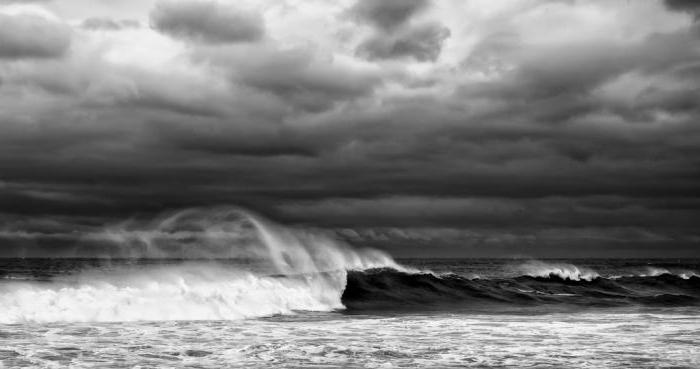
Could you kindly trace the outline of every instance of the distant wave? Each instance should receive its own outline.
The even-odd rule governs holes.
[[[674,275],[684,279],[688,279],[694,276],[700,276],[696,273],[688,270],[671,272],[666,268],[653,266],[649,266],[625,273],[606,276],[601,275],[596,271],[589,268],[580,267],[570,263],[552,262],[548,262],[536,260],[529,260],[518,265],[514,270],[521,275],[535,277],[549,277],[553,276],[565,279],[579,281],[583,280],[587,281],[591,281],[597,278],[601,278],[616,279],[624,277],[654,277],[666,274]]]
[[[636,275],[644,277],[648,276],[653,277],[658,276],[666,274],[673,274],[678,276],[684,279],[688,279],[692,277],[700,277],[699,275],[694,272],[690,271],[685,271],[678,273],[673,273],[668,270],[669,269],[657,267],[647,267],[645,271]]]
[[[555,276],[564,279],[574,280],[576,281],[583,280],[590,281],[601,276],[598,273],[592,270],[584,268],[580,268],[576,265],[564,263],[549,263],[535,260],[531,260],[520,265],[518,269],[525,275],[535,277],[546,277]]]

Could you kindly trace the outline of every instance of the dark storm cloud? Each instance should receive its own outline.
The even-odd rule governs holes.
[[[682,11],[687,12],[693,14],[697,17],[700,16],[700,2],[693,0],[664,0],[665,5],[670,9],[676,11]]]
[[[159,2],[150,14],[151,25],[159,31],[177,38],[215,44],[257,41],[264,36],[264,26],[262,18],[258,15],[247,13],[227,5],[212,1],[188,1],[184,2]]]
[[[45,58],[55,58],[63,56],[69,48],[71,39],[70,29],[64,25],[35,15],[10,15],[0,14],[0,59]]]
[[[559,196],[528,198],[460,197],[416,197],[395,196],[389,197],[358,199],[328,199],[317,201],[302,201],[282,206],[280,210],[291,218],[317,220],[324,216],[327,223],[321,225],[341,227],[351,218],[357,227],[445,227],[468,228],[472,227],[535,228],[568,227],[574,225],[584,227],[692,227],[692,216],[698,212],[691,205],[682,210],[669,205],[693,204],[696,208],[700,203],[692,198],[682,198],[662,203],[650,198],[634,199],[618,196],[587,196],[569,197]]]
[[[365,0],[360,0],[351,8],[350,12],[359,20],[370,24],[384,31],[391,31],[405,24],[409,19],[427,8],[429,4],[429,0],[385,0],[381,1]]]
[[[434,61],[439,57],[443,41],[449,36],[450,30],[438,24],[429,23],[417,26],[396,34],[384,35],[386,34],[378,34],[359,45],[357,50],[357,54],[370,60],[383,59],[391,59],[412,58],[419,61]]]
[[[342,25],[356,27],[356,19],[371,25],[341,40],[336,48],[306,40],[326,35],[312,28],[287,41],[287,28],[271,23],[266,38],[260,21],[254,37],[240,30],[242,13],[211,3],[162,3],[153,10],[152,23],[161,32],[194,41],[185,45],[168,41],[163,56],[147,47],[96,56],[84,49],[58,61],[0,60],[0,238],[31,243],[48,253],[41,238],[68,243],[78,233],[98,231],[103,224],[184,207],[234,204],[249,207],[280,222],[325,229],[353,243],[384,247],[399,255],[509,256],[517,254],[597,256],[632,255],[638,251],[663,256],[692,254],[700,238],[694,220],[700,218],[700,90],[700,41],[685,24],[673,24],[630,37],[625,33],[601,36],[598,30],[610,20],[591,19],[588,6],[610,16],[612,1],[584,5],[585,15],[566,22],[586,24],[584,35],[517,28],[533,16],[525,6],[514,21],[498,17],[463,28],[423,2],[361,1],[351,9],[356,18]],[[120,32],[87,32],[91,29],[119,29],[119,20],[103,19],[77,29],[81,37],[117,37]],[[644,3],[645,11],[661,11],[674,22],[685,16],[664,8],[662,3]],[[560,16],[577,11],[578,3],[552,4],[549,11]],[[648,22],[625,21],[632,31]],[[153,32],[143,27],[129,32]]]
[[[304,141],[297,132],[286,128],[261,122],[253,126],[242,124],[237,125],[230,122],[207,121],[200,119],[197,126],[193,126],[191,121],[183,122],[176,124],[172,121],[157,122],[152,125],[155,134],[159,135],[165,144],[178,149],[198,152],[215,155],[260,157],[291,156],[312,157],[317,154],[318,149]]]
[[[103,17],[92,17],[85,19],[82,23],[82,27],[86,29],[95,30],[107,30],[114,31],[124,29],[132,28],[136,28],[140,26],[139,22],[135,20],[130,20],[126,19],[122,20],[117,20],[109,18]]]

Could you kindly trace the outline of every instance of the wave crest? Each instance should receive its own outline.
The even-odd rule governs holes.
[[[590,269],[582,268],[572,264],[562,263],[549,263],[535,260],[531,260],[523,264],[518,267],[520,273],[527,276],[536,277],[547,278],[551,276],[555,276],[562,279],[567,279],[575,281],[585,280],[590,281],[601,276],[598,273]]]

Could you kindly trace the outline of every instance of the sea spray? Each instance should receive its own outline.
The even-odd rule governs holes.
[[[339,241],[325,233],[301,228],[293,228],[277,224],[241,207],[227,206],[208,208],[192,208],[171,213],[146,221],[131,220],[106,227],[103,231],[87,234],[85,240],[97,240],[109,242],[117,249],[112,255],[134,258],[230,259],[250,259],[267,263],[274,272],[283,274],[310,273],[383,267],[401,268],[388,254],[372,249],[357,249]]]

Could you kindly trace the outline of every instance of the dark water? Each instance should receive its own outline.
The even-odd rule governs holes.
[[[328,367],[576,367],[687,368],[700,367],[697,345],[700,339],[700,260],[485,260],[399,259],[400,269],[381,268],[358,271],[330,271],[315,275],[306,274],[288,275],[268,273],[265,264],[252,260],[188,261],[173,259],[0,259],[0,367],[199,367],[203,368]]]
[[[419,309],[425,307],[436,307],[460,309],[473,308],[499,309],[531,307],[539,307],[542,312],[548,307],[559,308],[563,305],[573,305],[583,307],[657,306],[696,306],[700,304],[700,265],[697,260],[674,261],[670,260],[575,260],[519,261],[497,259],[483,260],[401,260],[402,264],[422,270],[430,270],[430,273],[410,273],[387,269],[350,272],[342,303],[350,310],[381,309]]]

